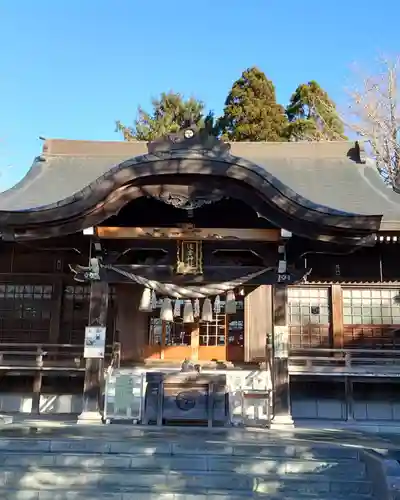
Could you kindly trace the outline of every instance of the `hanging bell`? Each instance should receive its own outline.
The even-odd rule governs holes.
[[[217,295],[214,301],[214,313],[216,314],[220,314],[221,312],[221,302],[220,297],[221,296]]]
[[[195,318],[199,318],[200,316],[200,302],[198,298],[197,297],[194,301],[194,316]]]
[[[160,318],[164,321],[169,322],[173,322],[174,317],[173,314],[172,303],[170,298],[164,298],[162,302],[160,313]]]
[[[151,295],[151,306],[152,310],[155,310],[157,307],[157,299],[156,294],[154,290],[152,290]]]
[[[213,320],[212,304],[210,299],[206,298],[203,303],[202,313],[201,320],[205,322],[212,322]]]
[[[139,310],[145,312],[150,312],[154,309],[152,309],[151,297],[152,293],[151,289],[147,288],[144,288],[139,307]]]
[[[185,300],[184,304],[183,315],[183,323],[194,323],[194,317],[193,308],[191,300]]]
[[[225,306],[225,314],[235,314],[236,312],[236,300],[235,295],[233,290],[231,290],[227,292]]]

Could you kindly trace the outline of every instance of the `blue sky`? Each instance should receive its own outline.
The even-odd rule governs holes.
[[[246,67],[257,65],[275,82],[279,102],[285,104],[296,85],[314,78],[338,101],[342,100],[351,64],[357,61],[365,67],[373,64],[378,53],[393,54],[400,53],[400,37],[392,22],[400,17],[400,0],[392,0],[369,4],[363,0],[246,0],[204,0],[200,2],[153,0],[13,0],[0,0],[0,91],[2,111],[0,121],[0,190],[8,188],[24,175],[41,149],[39,136],[76,139],[115,140],[121,139],[114,131],[115,119],[132,124],[139,104],[147,106],[152,96],[171,89],[204,100],[209,108],[219,114],[230,86]]]

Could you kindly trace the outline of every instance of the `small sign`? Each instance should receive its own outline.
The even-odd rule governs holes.
[[[140,421],[142,417],[143,387],[143,374],[130,369],[117,369],[108,374],[106,384],[105,394],[104,417],[106,420],[129,420]]]
[[[84,358],[99,358],[103,360],[104,356],[106,337],[106,327],[99,327],[86,327],[85,330],[84,356]]]
[[[131,410],[132,401],[134,400],[135,384],[133,378],[129,375],[120,375],[116,377],[115,388],[115,401],[114,399],[115,412],[116,414],[121,413],[125,413],[129,414]]]
[[[278,273],[277,276],[277,283],[290,283],[292,280],[292,275],[288,273]]]
[[[275,325],[274,330],[274,357],[281,359],[288,359],[289,344],[288,339],[289,334],[288,330],[288,326],[279,326]]]

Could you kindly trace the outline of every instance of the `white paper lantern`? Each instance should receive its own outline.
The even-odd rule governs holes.
[[[217,295],[214,301],[214,313],[216,314],[220,314],[221,312],[221,304],[220,297],[221,296]]]
[[[226,296],[225,311],[226,314],[235,314],[236,312],[236,300],[235,296],[234,291],[230,290],[231,291],[228,291]]]
[[[183,323],[194,323],[194,317],[193,308],[191,300],[185,300],[183,312]]]
[[[145,312],[150,312],[152,311],[151,294],[152,294],[151,289],[148,288],[144,288],[139,307],[139,310]]]
[[[173,322],[174,318],[171,299],[169,298],[164,298],[162,302],[160,313],[160,317],[163,321],[172,322]]]
[[[206,298],[203,303],[202,313],[201,320],[207,322],[211,322],[213,321],[213,317],[212,304],[210,299]]]

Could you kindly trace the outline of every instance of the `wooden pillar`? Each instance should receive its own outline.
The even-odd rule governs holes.
[[[244,341],[245,357],[245,362],[265,362],[268,337],[272,336],[273,324],[272,297],[272,285],[261,285],[250,292],[246,294],[244,302],[244,319],[245,337]]]
[[[289,340],[287,318],[287,286],[281,285],[274,285],[274,323],[273,346],[273,417],[271,422],[271,426],[293,426],[293,421],[291,416],[290,399],[290,386],[288,366],[288,358]]]
[[[344,339],[343,316],[343,307],[342,292],[341,285],[337,284],[333,284],[331,288],[331,310],[332,332],[332,347],[336,349],[342,349],[344,346]]]
[[[354,405],[353,382],[351,378],[346,376],[344,379],[345,383],[345,410],[346,414],[345,417],[347,421],[352,420],[353,420],[354,416]]]
[[[58,280],[53,283],[53,288],[52,305],[50,322],[49,343],[52,344],[56,344],[59,342],[60,328],[60,323],[62,312],[63,285],[61,276]]]
[[[94,358],[86,358],[83,398],[83,409],[82,413],[79,417],[79,422],[86,423],[101,422],[100,407],[100,402],[101,392],[104,376],[104,359]],[[98,281],[91,282],[89,316],[89,326],[107,326],[107,314],[109,294],[108,282]]]
[[[121,344],[121,361],[122,365],[127,366],[131,365],[135,362],[143,360],[145,347],[148,342],[148,314],[144,313],[139,310],[140,299],[143,292],[143,287],[133,283],[128,283],[124,284],[115,284],[117,308],[116,321],[116,328],[119,336],[118,340]]]
[[[41,370],[37,370],[34,375],[33,384],[32,404],[32,408],[31,413],[36,415],[40,414],[40,400],[42,388],[42,374]]]
[[[43,374],[42,376],[43,360],[43,351],[41,346],[38,346],[37,350],[36,359],[36,369],[34,375],[33,382],[32,405],[31,414],[40,414],[40,400],[42,389],[42,382]]]

